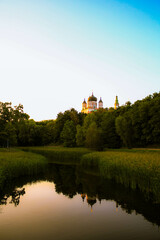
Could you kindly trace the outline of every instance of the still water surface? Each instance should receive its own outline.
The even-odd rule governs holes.
[[[76,171],[76,166],[71,166],[57,165],[53,164],[40,178],[23,180],[21,186],[14,189],[14,185],[1,197],[0,214],[0,239],[3,240],[29,240],[53,239],[60,240],[83,239],[90,239],[95,240],[100,239],[135,240],[149,240],[160,239],[159,218],[159,206],[150,206],[150,203],[147,203],[141,194],[125,189],[121,186],[111,182],[101,179],[100,177]],[[19,186],[16,182],[15,185]]]

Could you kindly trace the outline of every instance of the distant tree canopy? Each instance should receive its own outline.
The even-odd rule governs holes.
[[[61,138],[64,145],[64,146],[69,147],[74,147],[76,144],[76,128],[74,122],[71,120],[67,120],[64,125],[63,129],[61,133]]]
[[[23,109],[23,105],[19,104],[18,106],[12,107],[12,104],[7,102],[4,103],[0,102],[0,147],[15,146],[39,146],[53,144],[57,145],[62,144],[67,147],[72,147],[76,146],[81,147],[89,147],[97,150],[101,150],[104,148],[119,148],[124,146],[129,148],[136,147],[143,147],[160,145],[160,93],[155,93],[141,100],[139,100],[132,104],[128,101],[122,106],[115,110],[114,108],[109,108],[98,110],[89,114],[79,113],[74,109],[66,110],[64,113],[60,112],[55,120],[42,121],[37,122],[30,118],[28,114],[24,113]]]

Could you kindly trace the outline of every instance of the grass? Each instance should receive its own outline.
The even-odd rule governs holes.
[[[8,149],[0,149],[0,189],[2,189],[4,185],[8,182],[9,182],[15,178],[17,178],[23,176],[33,175],[38,174],[41,170],[42,172],[43,167],[46,162],[45,158],[43,156],[32,153],[27,153],[20,150],[14,149],[6,150]]]
[[[123,150],[108,150],[104,152],[92,152],[84,148],[75,148],[53,147],[26,147],[19,150],[11,150],[10,152],[4,149],[0,149],[0,187],[6,182],[16,177],[33,174],[41,170],[41,168],[44,164],[48,162],[52,162],[62,164],[67,164],[78,165],[79,168],[86,169],[88,172],[93,170],[96,174],[100,174],[102,177],[115,180],[115,181],[133,189],[139,188],[147,197],[155,202],[160,203],[160,150],[145,150],[143,149],[139,150],[135,149],[129,150],[121,149]],[[45,160],[44,156],[48,158]]]
[[[49,159],[49,162],[53,162],[62,164],[72,164],[79,165],[82,169],[86,169],[88,171],[92,171],[100,175],[105,178],[110,179],[114,179],[118,183],[120,183],[127,187],[134,189],[138,188],[150,199],[156,202],[160,203],[160,150],[138,149],[140,150],[135,149],[127,150],[129,149],[108,150],[104,152],[92,152],[84,148],[75,148],[53,147],[31,147],[29,148],[24,148],[25,150],[30,151],[41,154],[45,156]]]
[[[150,198],[152,197],[154,201],[160,203],[160,151],[144,150],[126,150],[128,151],[122,150],[110,150],[105,152],[96,152],[85,155],[82,158],[81,164],[85,167],[89,166],[94,166],[99,168],[100,175],[104,177],[104,178],[113,179],[117,182],[121,183],[127,187],[134,189],[138,188]]]
[[[51,146],[47,146],[49,147],[30,147],[20,148],[25,151],[29,151],[35,153],[41,154],[46,157],[48,158],[49,162],[52,162],[62,164],[62,163],[67,164],[74,164],[76,165],[80,163],[81,157],[85,154],[90,153],[91,151],[85,148],[68,148],[56,146],[55,147]]]

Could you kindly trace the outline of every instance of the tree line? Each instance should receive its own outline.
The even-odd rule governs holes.
[[[0,102],[0,147],[15,146],[40,146],[52,144],[59,145],[63,145],[67,147],[76,147],[74,146],[92,148],[98,150],[102,150],[105,148],[115,148],[126,147],[130,148],[135,147],[139,147],[158,146],[160,143],[160,93],[155,93],[141,100],[136,101],[133,105],[129,102],[115,110],[114,108],[100,109],[89,114],[79,113],[74,109],[66,110],[64,113],[60,112],[55,120],[49,120],[37,122],[30,118],[28,114],[24,113],[22,104],[14,107],[13,108],[11,103],[4,103]]]

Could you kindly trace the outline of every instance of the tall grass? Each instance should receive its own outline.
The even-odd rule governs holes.
[[[142,150],[110,150],[103,152],[92,152],[84,148],[75,148],[53,147],[31,147],[29,148],[22,148],[26,151],[30,151],[36,153],[41,154],[47,157],[49,162],[78,165],[84,169],[84,168],[88,171],[94,171],[94,173],[99,174],[104,178],[113,179],[117,182],[122,184],[133,189],[139,188],[148,198],[160,203],[160,151]]]
[[[108,151],[100,153],[100,152],[91,153],[83,156],[81,163],[84,166],[98,166],[100,175],[104,177],[104,178],[113,179],[117,182],[121,183],[124,185],[133,189],[139,188],[143,192],[150,198],[152,197],[154,201],[160,203],[160,152],[156,151]]]
[[[88,153],[91,152],[91,151],[85,148],[69,148],[54,146],[56,147],[50,146],[46,147],[29,147],[21,148],[25,151],[29,151],[35,153],[41,154],[46,157],[47,157],[48,161],[51,162],[62,164],[62,163],[69,164],[75,164],[75,165],[79,164],[80,160],[83,155]]]
[[[0,149],[0,189],[2,189],[4,185],[5,184],[15,178],[17,178],[23,176],[38,174],[43,168],[46,162],[45,158],[43,156],[32,153],[29,153],[18,150],[12,149],[9,151],[5,149]]]

